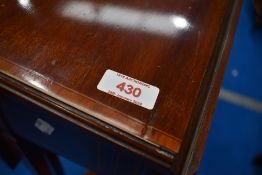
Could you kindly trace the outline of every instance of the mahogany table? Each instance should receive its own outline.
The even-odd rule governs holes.
[[[125,0],[56,0],[0,0],[0,85],[1,89],[0,100],[1,117],[5,120],[10,130],[18,136],[40,147],[62,155],[89,168],[98,174],[194,174],[197,170],[201,158],[228,57],[241,6],[241,0],[202,0],[198,1],[186,0]]]

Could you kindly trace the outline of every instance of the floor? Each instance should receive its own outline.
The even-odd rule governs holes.
[[[244,0],[244,3],[239,24],[235,38],[230,60],[225,76],[220,96],[215,113],[205,151],[198,175],[262,175],[262,168],[255,167],[252,163],[254,156],[262,152],[262,27],[254,26],[254,14],[251,0]],[[25,163],[21,162],[15,170],[9,169],[0,159],[0,175],[31,175]],[[60,156],[62,164],[67,175],[83,175],[86,171],[84,168]]]

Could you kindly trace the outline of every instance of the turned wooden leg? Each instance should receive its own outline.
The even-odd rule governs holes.
[[[54,154],[33,144],[21,139],[19,139],[19,145],[23,152],[25,156],[28,161],[30,166],[33,170],[37,172],[38,175],[62,175],[64,174],[63,169],[59,161],[58,157]]]
[[[0,156],[9,167],[13,169],[15,168],[22,158],[22,153],[18,146],[17,145],[16,141],[13,137],[8,134],[4,132],[0,132]]]
[[[256,19],[257,23],[262,24],[262,1],[260,0],[253,0],[254,4],[254,6],[256,13]]]
[[[63,175],[64,173],[64,171],[61,164],[59,159],[57,155],[53,153],[52,153],[49,151],[45,151],[45,154],[47,158],[54,170],[57,175]]]

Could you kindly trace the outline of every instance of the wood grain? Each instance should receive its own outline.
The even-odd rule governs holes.
[[[179,1],[165,0],[161,1],[131,0],[124,1],[116,0],[102,0],[80,1],[60,0],[56,1],[46,0],[13,1],[3,0],[0,4],[0,84],[5,88],[17,93],[40,106],[44,106],[50,111],[64,111],[67,117],[76,119],[92,127],[94,131],[100,131],[119,143],[131,147],[168,162],[170,166],[178,167],[175,171],[180,172],[193,144],[193,137],[196,133],[199,122],[203,119],[201,112],[206,108],[214,108],[223,74],[225,64],[220,67],[221,54],[226,61],[231,43],[222,44],[233,35],[239,11],[233,9],[240,7],[240,0],[225,0]],[[153,110],[149,110],[99,91],[97,85],[107,69],[113,70],[160,88],[160,93]],[[207,94],[212,91],[212,102],[206,107]],[[213,77],[219,72],[218,80],[213,82]],[[204,125],[208,127],[210,122],[210,117]],[[234,20],[228,20],[229,16],[234,16]],[[229,25],[233,30],[227,30]],[[217,90],[211,90],[215,85]]]

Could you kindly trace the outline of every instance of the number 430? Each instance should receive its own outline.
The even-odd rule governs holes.
[[[116,86],[121,92],[123,91],[127,94],[131,94],[135,97],[139,97],[140,96],[142,92],[140,88],[134,88],[132,85],[128,84],[127,86],[125,82],[123,82],[121,83],[120,84]]]

